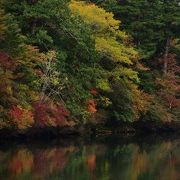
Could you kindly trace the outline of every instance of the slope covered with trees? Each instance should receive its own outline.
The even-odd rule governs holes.
[[[177,3],[168,4],[158,1],[151,4],[152,9],[148,11],[150,4],[146,1],[139,2],[129,1],[96,1],[92,2],[88,1],[50,0],[1,0],[0,5],[0,95],[0,128],[14,128],[20,130],[25,130],[29,128],[46,127],[59,127],[88,124],[126,122],[133,122],[139,120],[171,121],[179,118],[179,66],[178,62],[179,50],[179,16]],[[144,14],[139,13],[142,8]],[[154,18],[154,11],[158,14]]]
[[[141,80],[141,84],[140,86],[144,91],[152,96],[157,105],[157,106],[151,105],[151,111],[148,114],[147,119],[155,119],[159,120],[162,119],[166,120],[179,119],[179,101],[179,75],[180,71],[179,62],[180,64],[179,58],[180,48],[179,50],[180,24],[180,6],[179,1],[175,0],[168,1],[160,0],[151,1],[145,0],[136,1],[128,0],[123,1],[113,0],[102,1],[100,0],[91,1],[104,8],[108,11],[110,11],[114,13],[116,19],[120,19],[122,23],[122,29],[127,32],[132,39],[136,46],[136,48],[140,55],[141,62],[149,69],[145,72],[139,71],[139,76]],[[154,110],[152,108],[156,107]]]

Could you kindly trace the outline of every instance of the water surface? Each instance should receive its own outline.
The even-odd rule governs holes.
[[[179,138],[174,140],[156,140],[149,142],[145,140],[141,141],[133,141],[121,143],[114,141],[107,142],[105,141],[97,143],[74,143],[66,145],[45,142],[40,145],[35,143],[18,143],[12,146],[8,145],[4,146],[2,143],[0,146],[0,179],[4,180],[8,179],[9,180],[60,180],[157,180],[180,180],[180,142]]]

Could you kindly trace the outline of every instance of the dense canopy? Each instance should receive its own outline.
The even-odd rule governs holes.
[[[157,0],[152,2],[147,0],[133,1],[129,0],[125,1],[111,0],[107,1],[93,0],[95,1],[63,0],[1,0],[0,5],[0,97],[0,128],[8,127],[23,130],[33,127],[57,127],[89,124],[143,121],[153,121],[164,122],[178,120],[180,113],[180,90],[180,66],[180,46],[179,42],[180,8],[176,0],[167,1]]]

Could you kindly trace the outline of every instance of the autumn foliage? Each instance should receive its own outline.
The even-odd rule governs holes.
[[[159,79],[158,78],[156,82],[157,84],[158,90],[158,94],[164,101],[166,106],[171,110],[180,106],[180,99],[178,98],[178,94],[180,91],[180,80],[178,74],[179,72],[180,74],[180,68],[177,63],[177,58],[175,54],[169,54],[167,58],[168,66],[167,73],[163,78]],[[163,61],[160,57],[159,61],[160,63]]]
[[[90,92],[93,96],[97,96],[98,94],[98,92],[96,88],[92,88],[90,91]]]
[[[97,112],[96,105],[96,104],[95,100],[91,99],[87,101],[87,111],[92,114]]]
[[[34,106],[34,117],[36,126],[42,127],[49,126],[56,126],[60,127],[63,126],[68,125],[67,117],[69,116],[69,112],[67,111],[63,105],[57,103],[49,102],[44,103],[40,102],[36,102],[38,103],[34,103],[33,108]]]
[[[15,70],[16,66],[14,61],[13,61],[11,57],[7,56],[9,55],[4,52],[1,52],[0,50],[0,67],[4,70],[11,70],[11,71]]]
[[[12,107],[9,112],[10,117],[12,121],[16,128],[21,129],[25,129],[29,127],[31,127],[34,122],[33,113],[31,111],[24,109],[21,107],[16,106],[12,106]]]
[[[15,127],[16,129],[58,127],[91,123],[98,123],[98,117],[102,117],[104,125],[109,120],[115,122],[122,121],[131,122],[143,119],[160,120],[165,119],[164,116],[173,117],[179,117],[179,75],[180,71],[178,62],[179,60],[179,39],[176,37],[164,37],[166,30],[161,35],[164,39],[153,37],[153,41],[157,42],[161,39],[162,44],[156,48],[145,49],[149,51],[147,55],[142,52],[145,50],[140,46],[144,43],[144,32],[142,37],[138,35],[141,31],[150,30],[146,33],[153,32],[150,22],[143,21],[142,27],[146,24],[149,28],[140,28],[137,33],[139,39],[133,40],[134,29],[126,32],[124,25],[131,26],[109,11],[115,8],[106,9],[100,5],[86,1],[66,1],[53,0],[39,1],[35,0],[31,1],[3,0],[0,4],[0,114],[0,124],[5,124],[9,127]],[[158,45],[151,43],[149,38],[149,47]],[[167,64],[166,71],[168,73],[163,74],[163,69]],[[135,12],[130,15],[128,10],[130,16],[138,17]],[[126,3],[140,4],[134,1]],[[136,24],[138,20],[137,17],[133,23]],[[127,23],[130,19],[126,17]],[[158,27],[161,23],[158,20]],[[153,56],[152,52],[157,52]],[[122,11],[121,7],[118,11]],[[145,60],[149,57],[148,61]]]

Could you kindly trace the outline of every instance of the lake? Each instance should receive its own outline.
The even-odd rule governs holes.
[[[72,140],[55,141],[50,140],[44,141],[40,141],[12,142],[0,143],[0,179],[3,180],[56,180],[157,180],[180,180],[180,139],[176,138],[159,138],[155,137],[139,139],[131,138],[111,137],[113,138],[103,138],[99,140],[89,140],[85,141],[79,140],[74,141]]]

